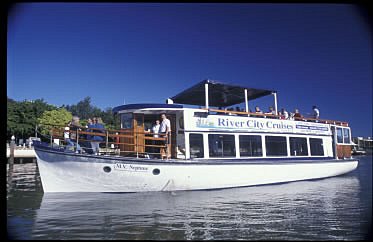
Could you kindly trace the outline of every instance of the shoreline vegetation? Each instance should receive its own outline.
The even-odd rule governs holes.
[[[24,141],[30,137],[39,136],[36,132],[41,123],[55,123],[65,125],[71,120],[72,116],[79,116],[81,125],[86,126],[88,118],[97,117],[101,117],[107,129],[119,129],[120,125],[119,120],[112,112],[112,108],[108,107],[103,110],[91,104],[91,98],[88,96],[76,104],[57,106],[49,104],[42,99],[17,101],[7,97],[7,135],[6,140],[9,141],[14,134],[16,143],[21,139]]]

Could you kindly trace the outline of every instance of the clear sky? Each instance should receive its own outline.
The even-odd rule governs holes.
[[[19,3],[9,10],[7,38],[7,96],[18,101],[42,98],[47,102],[56,106],[75,104],[90,95],[92,104],[102,109],[132,103],[160,103],[200,81],[208,79],[231,83],[247,87],[270,89],[278,91],[278,107],[292,111],[297,107],[302,114],[310,113],[313,105],[319,106],[321,118],[348,121],[352,129],[352,136],[372,136],[372,37],[371,28],[355,5],[343,4],[276,4],[272,3],[258,4],[156,3]],[[258,105],[266,111],[273,101],[270,96],[250,102],[251,109]]]

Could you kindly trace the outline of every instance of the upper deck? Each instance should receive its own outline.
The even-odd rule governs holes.
[[[226,84],[220,82],[208,80],[204,80],[183,91],[167,100],[168,104],[136,104],[122,105],[114,108],[113,113],[139,112],[137,113],[152,113],[152,111],[167,112],[171,113],[172,111],[183,110],[187,113],[194,112],[193,118],[199,115],[195,113],[201,112],[201,115],[205,117],[212,114],[256,118],[263,118],[273,120],[285,120],[284,116],[265,113],[250,112],[247,101],[270,95],[273,95],[274,99],[274,105],[275,113],[278,114],[277,103],[277,92],[273,90],[259,89],[255,88],[241,87],[236,85]],[[309,117],[289,117],[288,120],[311,123],[338,125],[348,127],[348,122],[326,119],[316,119]],[[245,102],[245,111],[240,111],[226,110],[227,107]],[[229,120],[227,125],[224,125],[224,119],[219,119],[217,123],[222,125],[214,125],[220,128],[229,127]],[[182,104],[195,105],[200,107],[198,108],[184,108]],[[214,122],[209,120],[208,123]],[[211,119],[214,120],[213,115]]]

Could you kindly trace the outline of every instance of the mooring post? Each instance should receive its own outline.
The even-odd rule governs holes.
[[[9,168],[13,168],[14,161],[14,157],[15,143],[15,139],[14,134],[11,138],[10,147],[10,151],[9,164]]]
[[[14,165],[14,155],[15,143],[15,139],[14,134],[11,138],[10,147],[9,168],[8,166],[8,179],[7,184],[9,189],[11,189],[12,185],[12,180]]]

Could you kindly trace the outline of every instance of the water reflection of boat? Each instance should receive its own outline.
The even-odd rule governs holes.
[[[314,181],[305,181],[267,186],[205,191],[182,191],[162,193],[151,192],[143,193],[85,193],[81,196],[74,193],[45,193],[33,229],[33,238],[68,239],[130,239],[159,240],[170,239],[174,240],[197,239],[227,239],[231,238],[248,239],[268,239],[272,238],[295,239],[303,238],[304,234],[313,233],[309,238],[320,238],[323,234],[328,235],[335,230],[351,229],[354,225],[348,223],[356,217],[362,216],[358,196],[360,187],[358,178],[352,176],[344,176]],[[337,239],[346,239],[347,232],[335,237]],[[356,231],[351,231],[350,237],[354,238]],[[304,229],[298,232],[298,226]]]

